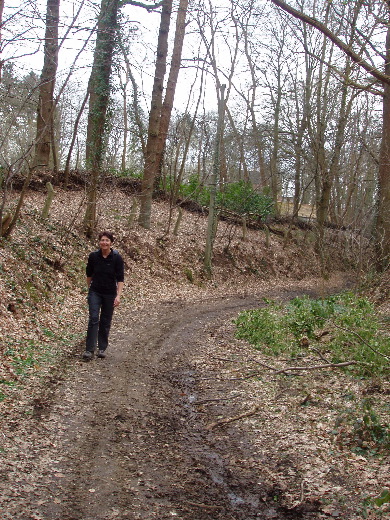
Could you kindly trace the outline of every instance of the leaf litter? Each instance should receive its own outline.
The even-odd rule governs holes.
[[[126,289],[120,308],[115,312],[109,357],[103,362],[81,363],[80,356],[87,318],[84,267],[88,252],[97,246],[94,240],[87,242],[80,231],[83,193],[58,191],[48,221],[38,219],[45,194],[30,191],[19,226],[11,239],[0,246],[1,284],[0,322],[1,344],[1,461],[0,506],[3,519],[161,519],[176,517],[190,520],[272,518],[389,518],[388,504],[375,507],[371,501],[389,487],[390,463],[386,455],[355,454],[342,440],[341,430],[334,432],[338,419],[355,405],[351,396],[362,397],[370,383],[347,378],[334,370],[275,375],[266,365],[285,367],[285,361],[272,359],[234,337],[233,318],[243,309],[259,306],[264,296],[286,299],[302,293],[324,294],[344,288],[348,275],[335,260],[335,273],[326,281],[317,279],[319,264],[306,245],[291,243],[287,248],[279,236],[273,236],[268,248],[264,233],[249,229],[244,243],[237,227],[233,231],[227,222],[220,222],[215,244],[213,280],[203,277],[202,266],[206,220],[204,215],[185,213],[178,235],[166,234],[168,209],[164,202],[154,203],[151,231],[129,224],[131,198],[119,190],[110,190],[99,203],[98,228],[113,230],[126,264]],[[379,391],[374,396],[380,407],[384,398]]]

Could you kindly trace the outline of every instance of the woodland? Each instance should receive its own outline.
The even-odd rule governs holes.
[[[390,0],[174,0],[142,2],[137,0],[0,0],[0,353],[1,507],[6,519],[161,520],[177,515],[184,520],[227,519],[275,518],[351,518],[388,519],[390,503],[389,460],[390,432],[389,387],[390,139]],[[116,407],[126,407],[126,399],[108,391],[99,407],[82,385],[95,385],[94,374],[80,361],[86,322],[85,262],[101,229],[111,230],[125,262],[126,280],[123,303],[116,313],[114,339],[119,347],[97,372],[107,386],[115,376],[131,388],[127,372],[132,369],[148,391],[128,390],[139,404],[128,419]],[[138,481],[130,491],[140,500],[139,511],[109,503],[113,496],[96,498],[95,514],[87,509],[94,486],[72,501],[72,486],[82,486],[71,471],[83,458],[83,447],[70,437],[68,417],[81,415],[76,430],[90,427],[90,436],[111,417],[126,439],[125,421],[154,432],[137,460],[138,468],[132,477],[121,468],[124,452],[115,459],[123,482]],[[177,461],[171,479],[188,488],[185,502],[157,500],[152,483],[163,490],[169,461],[154,478],[148,474],[155,460],[173,459],[180,449],[162,434],[176,423],[193,453],[206,449],[196,464]],[[190,394],[195,385],[201,409],[189,402],[183,408],[189,416],[176,418],[177,404]],[[68,487],[61,487],[55,471],[49,486],[44,467],[56,463],[60,479],[69,473]],[[67,462],[57,452],[59,443],[69,441],[75,450]],[[200,460],[218,461],[225,488],[213,477],[215,467]],[[151,354],[148,345],[157,343],[166,336],[166,351]],[[243,460],[249,476],[229,479]],[[254,453],[243,455],[240,439],[248,436]],[[145,420],[150,404],[164,426]],[[260,477],[265,480],[261,500],[252,488]],[[190,479],[192,469],[204,479],[197,488]],[[249,494],[240,504],[227,490]],[[259,470],[262,450],[267,454],[266,467]],[[138,346],[137,355],[127,351],[130,342]],[[222,446],[217,457],[210,446]],[[128,501],[128,488],[119,496]]]
[[[170,197],[172,207],[180,207],[184,198],[194,198],[193,189],[207,189],[210,226],[205,262],[209,271],[215,219],[220,209],[217,196],[239,181],[273,202],[269,213],[280,215],[282,201],[290,201],[292,220],[297,219],[302,205],[310,205],[316,222],[318,255],[323,253],[323,229],[328,225],[343,227],[371,237],[376,249],[375,269],[385,271],[389,261],[389,86],[389,4],[385,1],[324,2],[287,4],[281,1],[192,3],[167,1],[148,4],[135,1],[69,2],[52,1],[0,3],[2,61],[1,66],[1,204],[0,208],[1,236],[10,237],[23,207],[24,194],[33,179],[43,179],[43,172],[49,172],[54,182],[66,187],[72,171],[84,171],[84,231],[90,237],[96,225],[96,204],[107,174],[142,180],[136,210],[139,225],[150,228],[152,196],[160,189]],[[247,218],[263,218],[255,203],[243,204],[238,213]],[[17,178],[23,187],[17,204],[11,203],[9,195]],[[31,63],[42,64],[40,72],[31,67]]]

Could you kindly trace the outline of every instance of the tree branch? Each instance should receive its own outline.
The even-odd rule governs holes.
[[[334,44],[346,54],[355,62],[373,76],[382,82],[390,85],[390,76],[381,72],[364,60],[349,46],[335,35],[328,27],[318,20],[309,16],[302,12],[292,7],[281,0],[270,0],[273,4],[282,9],[286,12],[317,29],[330,39]]]
[[[355,365],[358,363],[355,361],[347,361],[349,362],[335,363],[329,363],[322,365],[305,366],[297,367],[286,367],[282,369],[275,372],[275,374],[283,373],[287,371],[292,371],[313,370],[327,368],[336,368],[343,367],[351,365]]]
[[[380,356],[381,356],[390,361],[390,357],[373,348],[369,343],[356,332],[347,328],[342,327],[338,325],[336,325],[333,321],[333,325],[337,328],[344,331],[352,334],[356,336],[361,342],[367,346],[375,353]]]
[[[149,11],[152,11],[162,6],[163,2],[162,0],[159,2],[153,5],[148,5],[138,1],[134,0],[123,0],[119,3],[119,7],[121,7],[125,5],[130,5],[144,8]]]
[[[210,423],[206,428],[207,430],[211,430],[215,428],[216,427],[223,425],[239,420],[243,418],[246,418],[256,414],[259,410],[261,406],[257,405],[255,407],[248,411],[233,417],[220,420],[213,423]]]

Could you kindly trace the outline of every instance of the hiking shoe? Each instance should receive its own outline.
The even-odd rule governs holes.
[[[103,350],[99,350],[97,357],[100,358],[105,358],[106,356],[105,351]]]
[[[93,352],[89,351],[85,351],[82,356],[84,360],[88,361],[92,359],[93,357]]]

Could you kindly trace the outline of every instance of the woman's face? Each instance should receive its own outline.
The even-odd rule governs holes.
[[[104,235],[100,238],[99,243],[100,249],[103,251],[109,251],[111,247],[112,243],[111,240],[106,236]]]

